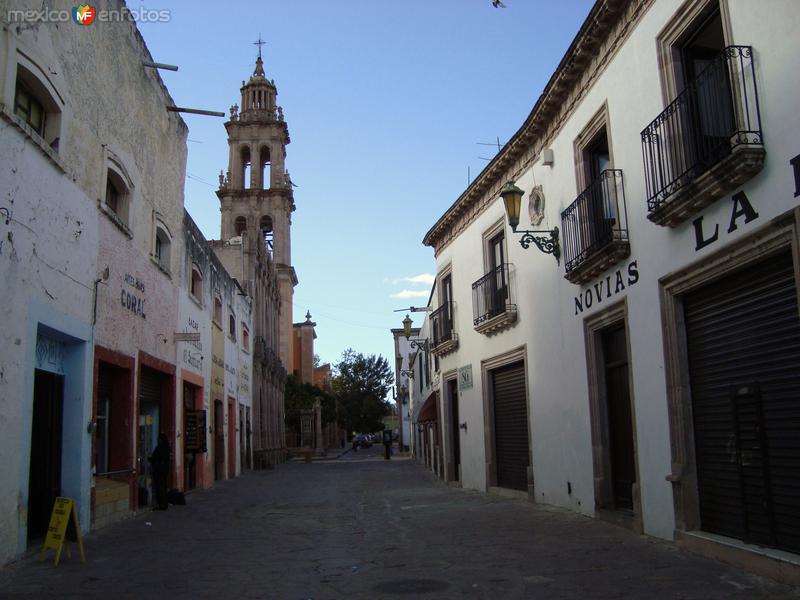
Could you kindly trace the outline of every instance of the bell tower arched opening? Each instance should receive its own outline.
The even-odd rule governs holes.
[[[271,189],[271,164],[269,147],[263,146],[260,151],[260,159],[259,163],[260,167],[260,173],[261,189]]]
[[[265,249],[268,255],[272,257],[273,253],[274,239],[274,233],[272,219],[269,215],[263,215],[260,220],[260,230],[264,238]]]
[[[250,149],[248,146],[244,146],[241,151],[241,163],[242,169],[241,173],[242,177],[242,189],[249,189],[251,186],[251,160]]]

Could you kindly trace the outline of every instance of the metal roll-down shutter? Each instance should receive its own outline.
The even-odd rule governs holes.
[[[800,322],[792,258],[787,251],[713,282],[686,295],[684,299],[701,524],[704,530],[758,544],[800,552]]]
[[[527,490],[527,470],[529,463],[528,421],[524,366],[523,361],[492,371],[495,441],[497,473],[497,483],[499,487]]]

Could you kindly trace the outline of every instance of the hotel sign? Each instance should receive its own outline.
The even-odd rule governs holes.
[[[460,391],[470,389],[472,389],[473,385],[472,368],[471,364],[465,366],[458,369],[458,390]]]

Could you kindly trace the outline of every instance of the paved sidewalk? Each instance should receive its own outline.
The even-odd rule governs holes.
[[[75,555],[56,568],[31,556],[0,570],[0,598],[11,600],[52,598],[167,599],[379,600],[397,598],[430,599],[609,599],[614,598],[732,600],[800,599],[798,590],[783,586],[596,520],[519,501],[451,488],[435,481],[423,468],[411,460],[384,460],[376,450],[345,454],[340,460],[285,464],[274,471],[249,473],[204,492],[189,494],[186,506],[146,514],[86,537],[87,564],[81,564]]]

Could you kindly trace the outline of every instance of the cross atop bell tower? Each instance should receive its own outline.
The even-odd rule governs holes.
[[[261,47],[267,43],[261,39],[261,35],[259,33],[259,39],[255,42],[253,44],[258,46],[258,53],[259,51],[258,58],[260,59],[262,58]]]
[[[292,182],[285,168],[286,146],[291,142],[281,106],[277,105],[277,89],[273,80],[266,78],[261,50],[265,42],[260,37],[254,44],[260,48],[252,75],[240,88],[240,104],[231,105],[230,119],[224,124],[228,135],[229,155],[227,174],[220,173],[220,184],[217,194],[220,201],[221,219],[221,237],[224,242],[241,238],[244,256],[245,285],[251,285],[256,277],[257,270],[269,262],[273,263],[278,275],[281,301],[280,318],[280,354],[285,368],[291,372],[292,298],[297,279],[291,263],[291,213],[295,210]]]

